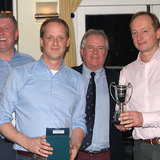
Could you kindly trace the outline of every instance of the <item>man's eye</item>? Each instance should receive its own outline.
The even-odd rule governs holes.
[[[136,35],[138,33],[136,32],[132,32],[132,35]]]
[[[8,31],[9,29],[9,27],[5,27],[4,30]]]
[[[99,47],[98,50],[104,50],[104,47]]]
[[[47,37],[47,40],[51,40],[53,38],[51,37]]]
[[[58,41],[59,39],[60,41],[64,39],[64,37],[58,37]]]
[[[93,47],[91,46],[86,47],[89,49],[93,49]]]

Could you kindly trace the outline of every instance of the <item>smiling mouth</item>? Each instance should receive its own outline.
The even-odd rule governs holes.
[[[96,59],[95,60],[99,59],[99,57],[92,57],[92,59]]]
[[[0,38],[0,41],[3,41],[7,39],[8,38]]]
[[[138,45],[143,45],[147,42],[138,42]]]

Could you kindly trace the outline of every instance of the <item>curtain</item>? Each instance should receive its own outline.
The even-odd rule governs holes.
[[[75,66],[76,64],[76,55],[75,40],[74,29],[73,22],[71,17],[71,13],[74,13],[80,4],[82,0],[59,0],[59,8],[60,18],[64,19],[67,23],[69,27],[70,31],[70,37],[71,41],[70,42],[70,46],[68,51],[65,56],[64,61],[65,65],[69,66],[70,67]]]

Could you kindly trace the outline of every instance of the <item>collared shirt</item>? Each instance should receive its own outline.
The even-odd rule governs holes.
[[[96,91],[96,102],[95,115],[95,119],[93,131],[92,143],[91,144],[86,150],[97,151],[105,148],[109,148],[109,122],[110,114],[109,93],[108,86],[105,72],[104,68],[102,68],[94,72],[97,74],[95,75]],[[86,84],[88,84],[90,79],[90,75],[91,71],[83,64],[83,67],[82,74],[86,82]],[[86,92],[87,94],[87,90],[86,88]]]
[[[34,63],[22,66],[15,69],[11,73],[8,78],[5,86],[3,90],[3,94],[0,97],[0,125],[7,122],[11,122],[12,118],[12,112],[16,111],[15,112],[16,116],[16,129],[20,132],[29,137],[36,137],[46,135],[46,128],[69,128],[70,132],[76,128],[81,128],[86,134],[85,115],[85,83],[82,77],[79,73],[64,65],[64,62],[58,71],[54,76],[50,69],[46,65],[41,56],[41,59]],[[20,150],[25,150],[24,148],[16,144],[15,144],[13,149]]]
[[[130,100],[128,104],[128,110],[137,111],[142,112],[143,120],[143,126],[141,127],[134,127],[133,136],[134,139],[148,139],[158,137],[160,137],[160,47],[156,52],[152,58],[148,63],[144,63],[141,59],[140,54],[138,56],[137,60],[128,65],[123,68],[120,74],[120,84],[127,84],[129,81],[133,86],[133,92]]]
[[[32,57],[26,54],[24,54],[16,51],[18,50],[14,49],[14,55],[12,59],[8,62],[1,59],[0,60],[0,91],[1,91],[4,85],[6,79],[8,75],[12,69],[18,66],[23,65],[27,63],[35,61]]]

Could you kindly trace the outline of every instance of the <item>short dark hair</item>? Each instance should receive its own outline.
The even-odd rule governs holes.
[[[136,13],[132,16],[130,23],[130,29],[132,24],[132,23],[135,18],[142,15],[146,15],[150,17],[151,18],[153,22],[152,25],[156,32],[160,27],[160,23],[159,20],[155,14],[145,11],[141,11]]]
[[[91,35],[95,35],[102,36],[104,39],[106,43],[106,50],[109,50],[109,45],[108,38],[104,31],[103,30],[89,29],[84,35],[81,41],[80,46],[81,49],[84,49],[85,44],[86,40],[87,37]]]
[[[0,19],[7,18],[11,19],[14,25],[14,29],[17,30],[18,29],[18,25],[17,21],[13,15],[14,14],[8,13],[0,13]]]
[[[44,21],[41,26],[40,31],[40,37],[43,38],[44,34],[44,29],[47,24],[51,22],[56,22],[63,25],[64,26],[66,30],[66,35],[68,39],[69,37],[69,27],[67,23],[62,19],[55,17],[57,18],[50,18]]]

